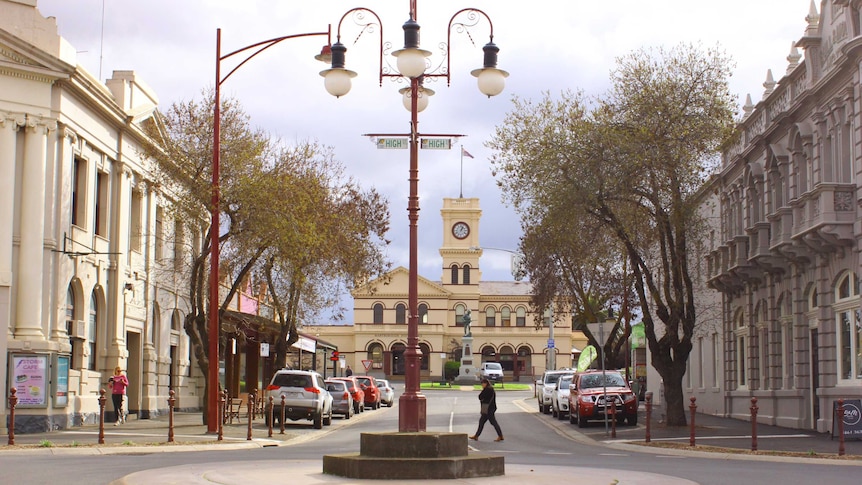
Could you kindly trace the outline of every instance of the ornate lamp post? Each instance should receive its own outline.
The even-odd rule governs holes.
[[[445,48],[446,66],[442,69],[442,64],[433,72],[427,72],[428,64],[426,59],[432,54],[420,48],[416,0],[409,0],[409,19],[404,24],[404,48],[390,53],[396,57],[397,72],[392,72],[388,65],[384,68],[384,46],[382,38],[382,25],[376,13],[364,8],[353,9],[344,14],[338,26],[336,43],[331,46],[332,56],[331,68],[321,72],[327,92],[337,97],[347,94],[351,87],[351,78],[357,74],[345,68],[345,54],[347,49],[341,42],[341,26],[344,18],[353,13],[361,19],[364,13],[370,14],[376,21],[361,23],[364,30],[376,25],[381,29],[379,74],[381,86],[384,77],[409,80],[410,86],[401,90],[404,97],[404,104],[411,113],[409,154],[410,158],[408,211],[409,227],[408,334],[405,355],[406,368],[405,381],[405,391],[399,399],[399,432],[424,432],[426,428],[426,402],[419,388],[419,376],[421,353],[418,344],[418,269],[417,228],[419,207],[418,192],[418,150],[419,146],[418,113],[427,106],[428,98],[433,92],[423,86],[423,81],[433,78],[445,78],[448,84],[450,80],[449,55],[451,36],[453,26],[466,29],[477,24],[482,15],[490,25],[490,41],[483,47],[484,55],[483,67],[470,72],[477,78],[480,91],[489,97],[502,93],[508,73],[496,68],[498,48],[493,42],[493,26],[488,15],[478,9],[470,8],[459,10],[449,20],[447,41]],[[462,13],[469,23],[454,22]]]
[[[327,44],[317,58],[328,57],[330,31],[328,27],[326,31],[282,36],[246,46],[224,55],[221,54],[221,29],[217,29],[216,40],[216,57],[214,107],[213,151],[212,166],[211,224],[210,235],[211,240],[208,321],[207,331],[208,357],[209,363],[207,377],[207,427],[209,433],[216,433],[218,429],[219,375],[220,300],[219,295],[219,239],[220,217],[219,200],[220,196],[219,183],[220,149],[220,89],[222,84],[235,72],[253,57],[265,50],[287,39],[317,36],[327,36]],[[221,62],[239,55],[243,55],[236,66],[222,77],[221,72]]]

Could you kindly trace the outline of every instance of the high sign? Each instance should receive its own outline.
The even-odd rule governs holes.
[[[451,149],[451,139],[447,138],[422,138],[420,147],[423,149],[440,149],[447,150]]]
[[[409,145],[409,141],[408,138],[377,138],[377,149],[407,149]]]

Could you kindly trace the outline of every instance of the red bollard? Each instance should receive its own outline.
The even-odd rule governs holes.
[[[225,396],[227,391],[219,393],[219,400],[218,413],[219,413],[217,425],[218,427],[218,432],[217,441],[223,441],[223,429],[225,417],[225,406],[226,400]]]
[[[106,391],[104,389],[100,389],[100,397],[98,398],[100,410],[99,413],[99,427],[98,444],[104,444],[104,416],[106,399],[105,395]]]
[[[280,414],[281,412],[280,429],[280,434],[284,434],[285,428],[285,395],[281,393],[281,409]]]
[[[174,415],[175,395],[175,391],[171,389],[169,392],[168,404],[169,408],[169,421],[168,442],[170,443],[174,442]]]
[[[751,401],[751,405],[750,409],[751,413],[752,433],[752,440],[751,451],[757,451],[758,448],[757,443],[757,412],[758,414],[757,398],[752,396]]]
[[[838,429],[839,443],[838,456],[845,456],[844,427],[844,402],[843,398],[838,398],[838,406],[836,412],[837,416],[832,419],[837,419]]]
[[[9,417],[9,427],[7,445],[15,445],[15,437],[14,433],[15,425],[15,408],[17,404],[18,400],[17,395],[16,397],[17,389],[13,387],[10,391],[10,395],[8,399],[9,406],[10,410]]]
[[[268,416],[268,437],[272,437],[273,433],[273,429],[272,425],[273,421],[273,397],[269,395],[269,408],[264,410]]]
[[[252,440],[252,427],[253,413],[255,398],[253,389],[248,396],[248,421],[247,436],[247,440]]]
[[[651,441],[651,422],[652,402],[653,394],[651,391],[645,393],[645,400],[646,416],[645,429],[646,427],[645,436],[645,442],[648,443]]]
[[[695,447],[695,415],[697,406],[696,405],[696,399],[693,395],[690,399],[691,404],[689,405],[691,415],[690,432],[690,446]]]

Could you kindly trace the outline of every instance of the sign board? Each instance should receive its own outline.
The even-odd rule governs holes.
[[[547,348],[549,348],[550,349],[555,347],[555,343],[554,339],[549,338],[547,342]]]
[[[606,344],[616,323],[616,320],[607,320],[603,322],[591,323],[586,323],[587,327],[602,347]]]
[[[371,360],[367,360],[367,359],[361,361],[366,371],[368,371],[370,368],[373,361]]]
[[[55,374],[54,407],[66,407],[68,404],[68,386],[69,376],[70,356],[60,355],[56,355]]]
[[[843,403],[844,416],[843,417],[843,432],[844,438],[862,439],[862,399],[845,399]],[[835,418],[838,411],[838,403],[836,399],[833,403],[832,437],[835,437],[838,431],[838,422]]]
[[[12,354],[9,376],[11,385],[15,387],[18,400],[17,407],[23,408],[27,407],[32,408],[47,407],[48,402],[48,380],[49,356],[44,354]]]
[[[378,138],[376,144],[378,149],[407,149],[409,146],[409,142],[408,138]]]
[[[447,150],[451,149],[451,139],[447,138],[422,138],[420,146],[421,149],[438,149]]]
[[[297,348],[303,351],[312,352],[316,352],[316,340],[312,339],[306,337],[300,336],[298,341],[293,343],[291,347]]]
[[[269,343],[261,343],[260,346],[260,356],[263,357],[269,357],[270,353],[270,348]]]

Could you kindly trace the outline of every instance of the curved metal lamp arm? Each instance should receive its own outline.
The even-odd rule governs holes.
[[[493,44],[493,24],[490,18],[484,11],[474,8],[464,8],[455,13],[450,19],[447,31],[447,40],[445,52],[446,62],[446,68],[445,72],[437,75],[439,77],[445,77],[447,81],[447,87],[451,81],[450,71],[451,63],[451,37],[453,26],[464,31],[474,46],[476,45],[468,29],[477,25],[479,21],[478,15],[484,16],[490,27],[490,37],[489,42]],[[469,23],[462,22],[454,23],[455,19],[464,12],[469,12],[467,16]]]
[[[349,10],[344,13],[338,23],[336,37],[336,42],[340,43],[341,39],[341,29],[343,21],[353,13],[354,22],[361,27],[360,31],[352,43],[355,45],[364,32],[373,32],[376,24],[379,28],[379,37],[380,41],[379,46],[379,83],[381,87],[384,75],[383,66],[384,43],[383,40],[383,31],[382,22],[379,16],[374,11],[364,7],[357,7]],[[362,23],[365,11],[370,14],[376,19],[376,22],[370,22]]]
[[[298,34],[283,36],[255,43],[236,50],[223,56],[218,57],[219,63],[233,56],[255,48],[261,47],[252,53],[243,60],[222,78],[217,81],[219,85],[225,82],[230,76],[251,59],[265,50],[287,39],[316,36],[327,36],[327,44],[331,43],[330,39],[331,33],[331,24],[325,32],[317,32]]]

